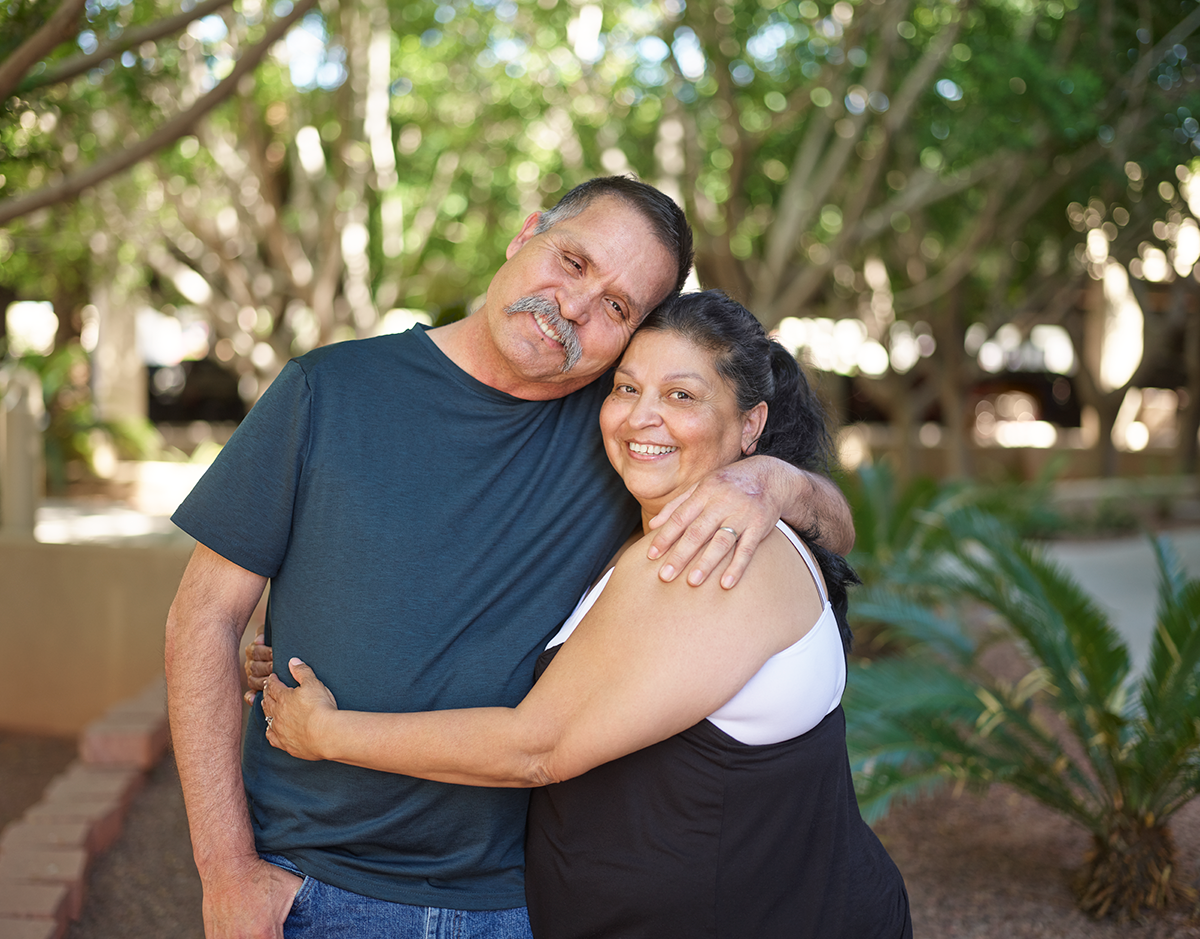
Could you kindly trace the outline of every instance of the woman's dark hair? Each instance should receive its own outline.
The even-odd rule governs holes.
[[[673,296],[651,311],[637,331],[662,331],[674,333],[713,353],[715,368],[735,392],[738,408],[743,414],[764,400],[768,406],[767,420],[754,453],[781,459],[802,469],[827,474],[832,466],[834,449],[823,406],[793,355],[777,341],[771,340],[752,313],[718,289]],[[861,582],[845,560],[817,544],[818,531],[800,532],[820,565],[847,652],[852,638],[846,617],[847,586]]]

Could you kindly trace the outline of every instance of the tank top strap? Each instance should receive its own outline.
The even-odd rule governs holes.
[[[775,525],[791,542],[805,562],[813,578],[821,598],[822,605],[829,602],[826,592],[815,561],[807,548],[792,528],[780,519]]]

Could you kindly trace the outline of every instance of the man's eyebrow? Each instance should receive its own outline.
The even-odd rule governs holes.
[[[594,265],[594,260],[581,243],[565,232],[558,232],[557,234],[562,243],[562,247],[571,252],[578,255],[590,265]]]
[[[613,293],[625,304],[627,318],[637,326],[648,311],[626,291],[614,287]],[[591,267],[597,267],[595,260],[579,242],[570,235],[564,232],[560,232],[561,246],[572,253],[577,255]]]

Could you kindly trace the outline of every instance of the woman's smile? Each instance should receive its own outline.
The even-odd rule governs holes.
[[[668,446],[653,444],[646,444],[630,441],[627,445],[629,450],[635,455],[652,456],[659,456],[675,452],[680,448],[674,446]]]

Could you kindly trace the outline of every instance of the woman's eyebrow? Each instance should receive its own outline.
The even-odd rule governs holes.
[[[677,372],[663,376],[663,381],[668,382],[677,381],[687,379],[696,381],[708,387],[709,382],[704,376],[699,373],[689,372]]]

